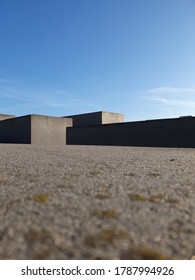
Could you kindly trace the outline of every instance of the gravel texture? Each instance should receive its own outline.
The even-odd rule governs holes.
[[[46,147],[27,145],[0,144],[0,259],[190,259],[195,253],[195,149],[190,149],[118,147],[85,146]]]

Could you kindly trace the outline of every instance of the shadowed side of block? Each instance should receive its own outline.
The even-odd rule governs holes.
[[[129,122],[108,124],[85,126],[67,128],[67,144],[86,145],[98,145],[121,146],[165,147],[184,147],[195,148],[195,120],[194,116],[189,118],[166,119],[158,120],[154,120],[133,122]]]
[[[0,121],[0,143],[13,143],[30,144],[31,142],[31,117],[32,116],[28,115],[26,116],[25,116],[14,118],[7,119]]]

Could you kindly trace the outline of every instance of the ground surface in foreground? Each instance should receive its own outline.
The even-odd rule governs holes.
[[[0,259],[165,259],[190,259],[195,253],[195,149],[187,149],[145,148],[121,147],[73,146],[57,147],[40,147],[28,145],[12,145],[0,144]]]

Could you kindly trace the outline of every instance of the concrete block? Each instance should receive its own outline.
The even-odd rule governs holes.
[[[72,125],[72,119],[67,119],[69,118],[64,119],[59,117],[54,117],[38,115],[29,115],[0,121],[0,143],[22,143],[26,144],[47,145],[66,145],[66,127]]]
[[[64,117],[62,118],[72,118],[73,120],[73,126],[81,126],[98,125],[110,123],[115,123],[124,122],[124,115],[115,113],[98,111],[100,112],[95,112],[91,113],[81,114]]]
[[[12,118],[0,121],[0,143],[19,143],[30,144],[31,142],[31,117],[29,114],[28,116],[24,116],[15,118]]]
[[[44,145],[66,145],[66,127],[71,126],[72,126],[72,119],[70,118],[64,118],[47,116],[35,115],[31,115],[31,144]]]
[[[2,120],[11,119],[9,118],[14,118],[17,116],[13,115],[1,114],[0,115],[0,121]]]
[[[131,122],[111,124],[106,124],[94,126],[77,127],[67,128],[67,144],[88,145],[99,145],[122,146],[131,146],[164,147],[188,147],[190,148],[195,147],[195,117],[189,118],[167,119],[145,121]]]

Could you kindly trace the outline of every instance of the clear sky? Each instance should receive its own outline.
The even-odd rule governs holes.
[[[0,113],[7,114],[14,114],[18,116],[33,113],[38,114],[60,116],[97,111],[107,111],[125,114],[125,121],[136,120],[175,117],[183,115],[195,115],[195,0],[0,0]]]

